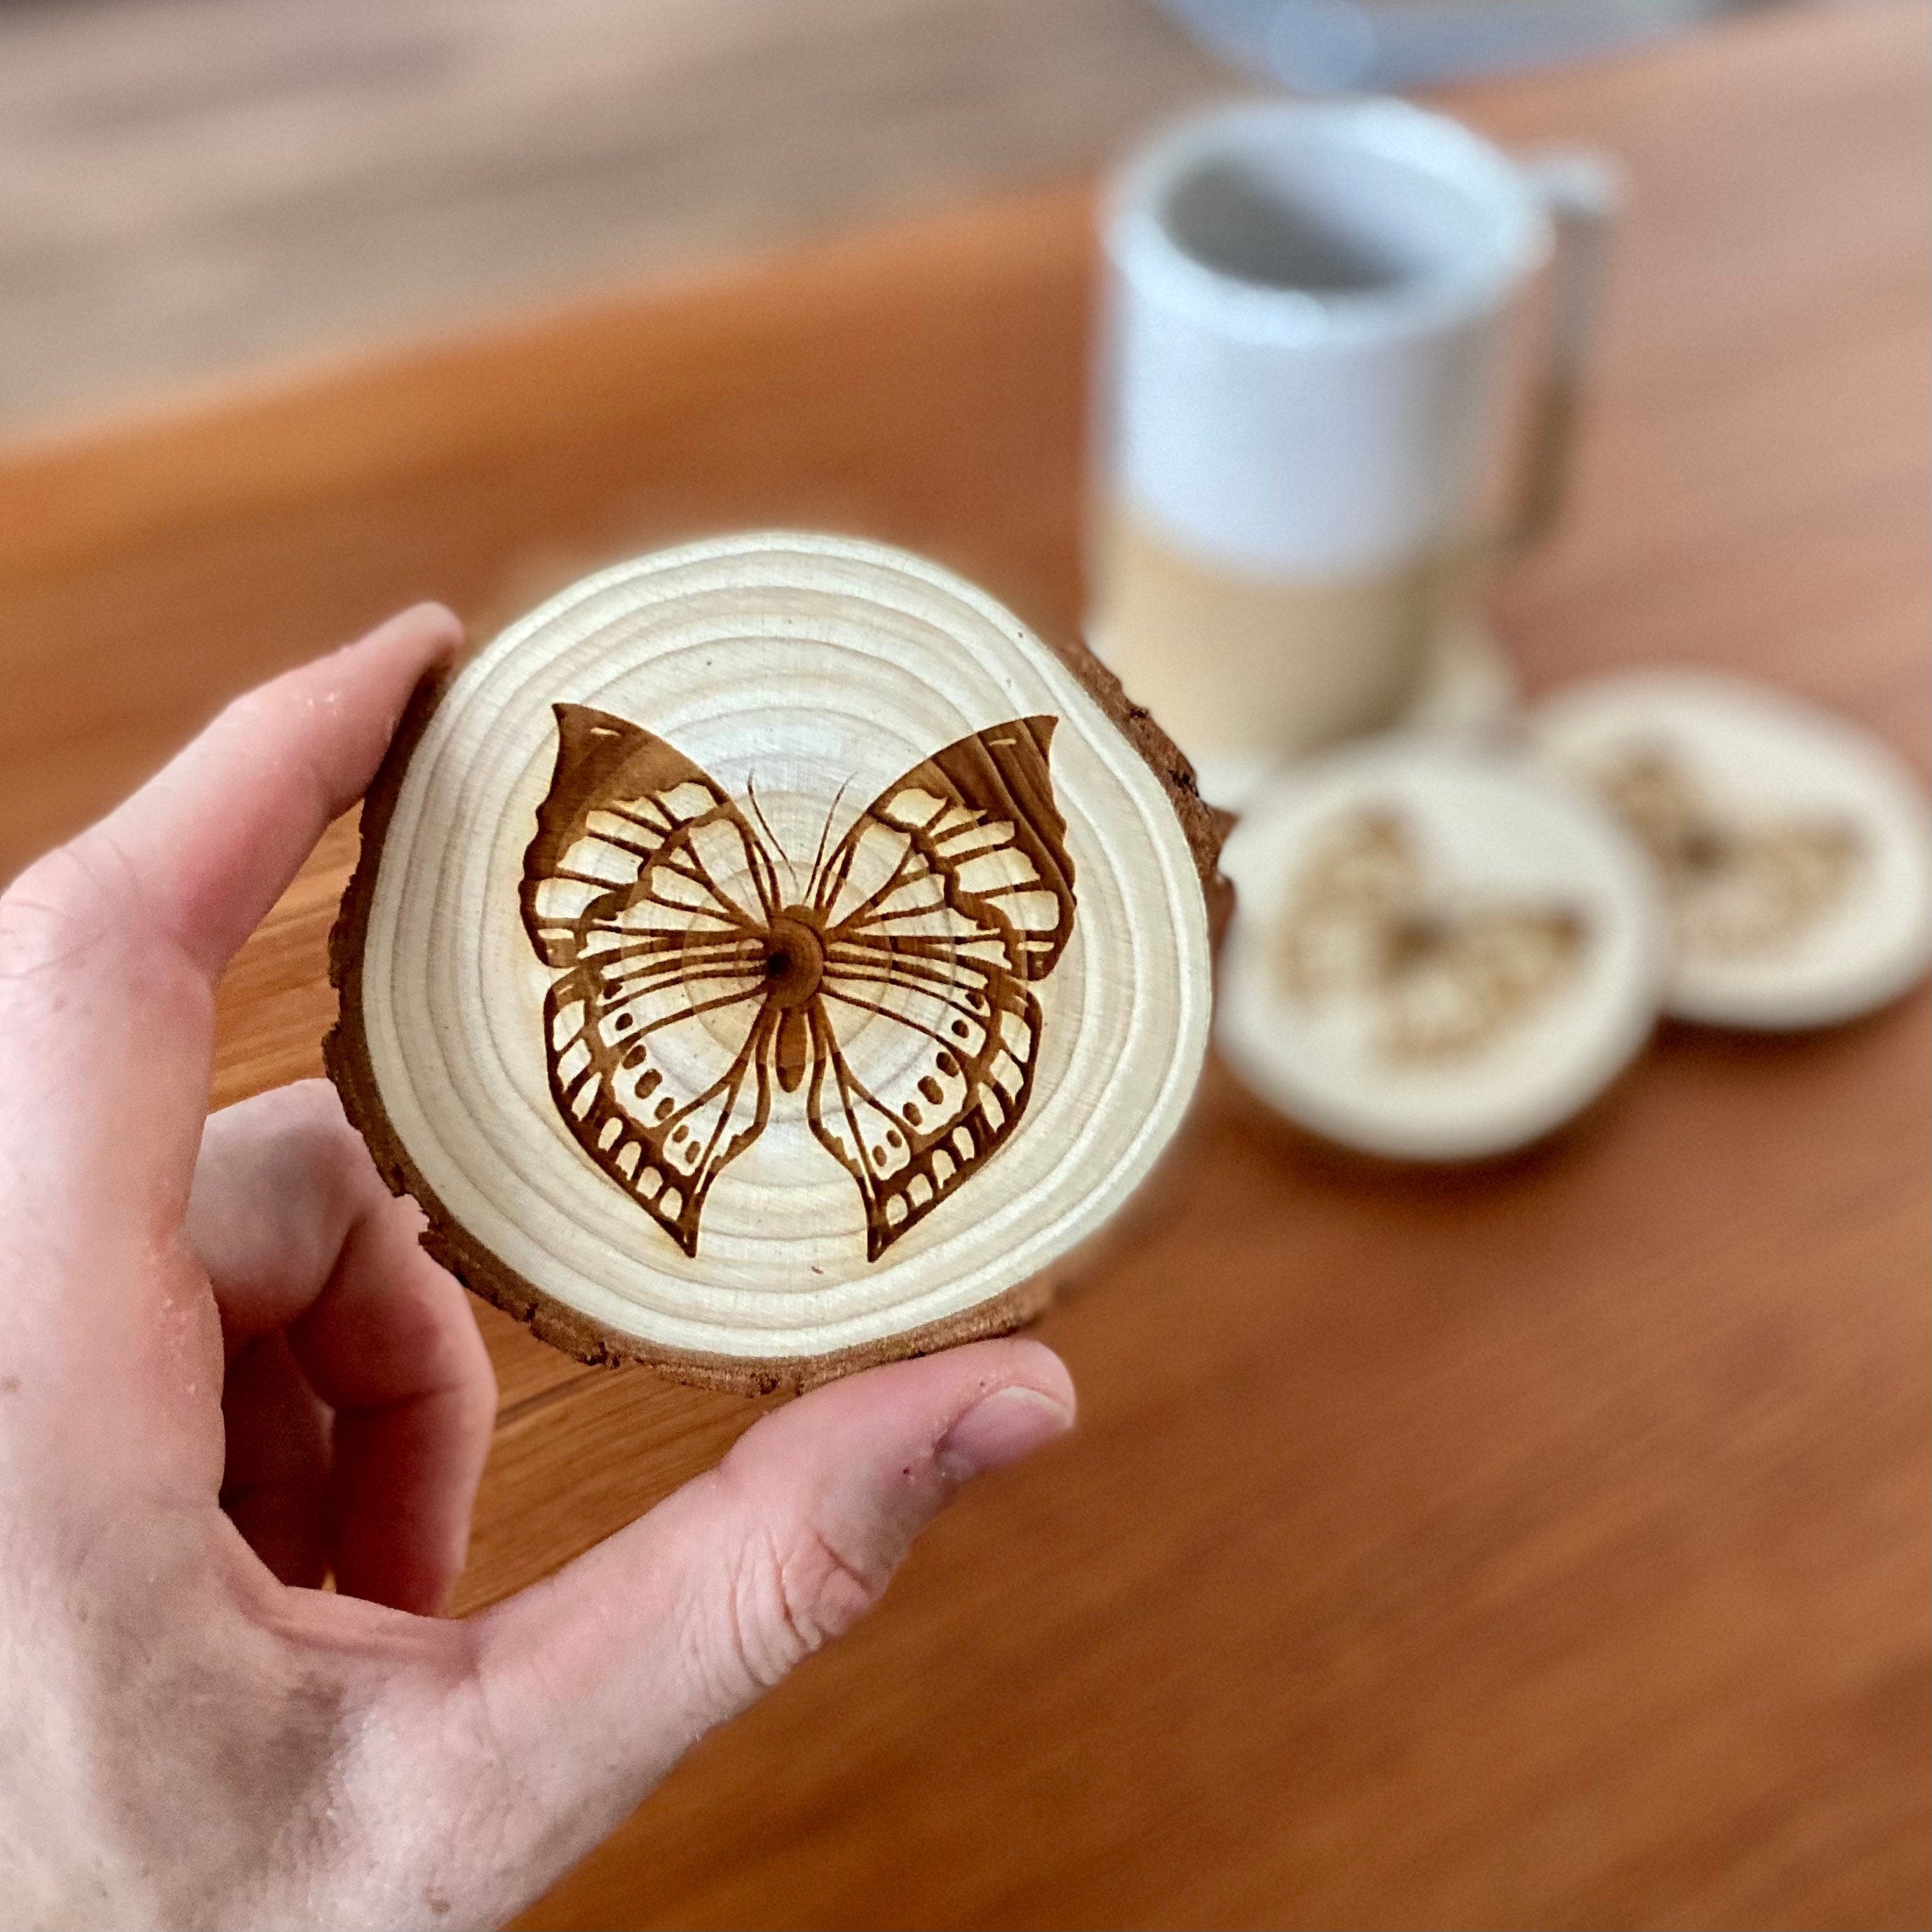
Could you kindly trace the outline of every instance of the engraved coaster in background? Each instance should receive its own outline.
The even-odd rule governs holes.
[[[1312,1130],[1371,1153],[1405,1158],[1456,1160],[1498,1154],[1528,1143],[1562,1124],[1594,1099],[1630,1061],[1652,1030],[1664,970],[1664,922],[1646,866],[1629,840],[1587,802],[1535,772],[1476,749],[1412,740],[1386,740],[1309,762],[1256,797],[1229,843],[1226,860],[1240,896],[1223,961],[1218,1042],[1233,1068],[1258,1095]]]
[[[695,544],[598,574],[513,626],[440,692],[422,694],[365,809],[364,849],[332,947],[342,1018],[327,1046],[329,1069],[387,1178],[424,1208],[430,1249],[473,1288],[586,1358],[646,1360],[688,1378],[747,1388],[786,1386],[1018,1325],[1045,1304],[1049,1271],[1126,1201],[1180,1122],[1205,1052],[1216,834],[1178,755],[1089,659],[1058,657],[994,602],[934,566],[870,543],[768,533]]]
[[[1603,799],[1637,836],[1655,864],[1675,930],[1676,962],[1666,992],[1666,1010],[1687,1020],[1760,1029],[1804,1028],[1840,1022],[1885,1004],[1919,980],[1932,956],[1932,847],[1924,788],[1889,748],[1847,724],[1772,691],[1716,674],[1667,669],[1609,678],[1565,690],[1541,706],[1532,720],[1535,742],[1548,766]]]

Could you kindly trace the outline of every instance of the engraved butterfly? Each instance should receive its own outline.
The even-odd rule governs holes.
[[[1342,818],[1312,855],[1296,883],[1280,932],[1278,971],[1285,992],[1311,1007],[1343,997],[1369,1002],[1375,1017],[1373,1046],[1382,1058],[1399,1063],[1438,1062],[1478,1052],[1542,1006],[1572,977],[1581,961],[1587,929],[1582,914],[1564,904],[1455,895],[1427,878],[1418,842],[1407,820],[1394,809],[1372,806]]]
[[[554,973],[543,1012],[550,1091],[565,1124],[586,1155],[692,1256],[712,1185],[772,1121],[776,1095],[800,1094],[810,1134],[853,1178],[862,1199],[869,1262],[947,1198],[1011,1136],[1035,1079],[1043,1022],[1033,986],[1052,974],[1072,936],[1074,877],[1048,766],[1053,717],[1022,718],[962,737],[903,775],[832,842],[834,797],[808,866],[786,854],[749,786],[746,810],[692,760],[650,731],[597,710],[559,704],[556,766],[525,856],[521,916],[538,958]]]
[[[1825,815],[1754,820],[1730,813],[1710,797],[1689,767],[1662,746],[1636,744],[1605,762],[1594,774],[1601,796],[1649,853],[1660,874],[1680,944],[1688,952],[1716,958],[1739,958],[1779,951],[1797,942],[1843,901],[1863,852],[1857,825],[1845,818]]]

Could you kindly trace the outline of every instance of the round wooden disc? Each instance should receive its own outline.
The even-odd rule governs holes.
[[[332,950],[342,1017],[328,1045],[329,1069],[391,1185],[415,1195],[430,1220],[426,1244],[473,1288],[586,1359],[646,1360],[691,1378],[748,1388],[785,1386],[1017,1325],[1043,1304],[1048,1271],[1122,1204],[1180,1124],[1204,1054],[1210,1002],[1209,918],[1218,839],[1181,759],[1094,666],[1064,662],[994,602],[932,564],[869,543],[769,533],[698,543],[603,572],[515,624],[438,692],[422,694],[364,809],[364,849]]]
[[[1221,1049],[1244,1083],[1290,1118],[1337,1142],[1385,1157],[1447,1162],[1487,1157],[1522,1146],[1560,1126],[1598,1096],[1638,1052],[1654,1026],[1665,958],[1662,916],[1640,854],[1610,819],[1586,800],[1512,760],[1478,748],[1398,737],[1349,748],[1304,764],[1253,800],[1228,850],[1242,903],[1222,961]]]
[[[1798,1030],[1839,1023],[1883,1005],[1922,979],[1932,958],[1932,850],[1923,783],[1888,746],[1848,722],[1770,688],[1702,669],[1657,668],[1588,680],[1547,699],[1531,720],[1534,745],[1550,768],[1594,793],[1625,825],[1651,859],[1672,919],[1675,957],[1665,995],[1665,1010],[1684,1020],[1754,1030]]]

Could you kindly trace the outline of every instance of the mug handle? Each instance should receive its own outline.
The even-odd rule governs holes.
[[[1520,163],[1526,179],[1546,202],[1555,234],[1546,344],[1532,396],[1516,506],[1504,526],[1502,548],[1517,552],[1541,539],[1557,520],[1568,491],[1585,373],[1601,302],[1609,240],[1624,199],[1623,176],[1608,158],[1588,150],[1558,149],[1528,155]]]

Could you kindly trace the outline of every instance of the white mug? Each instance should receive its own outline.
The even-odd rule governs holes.
[[[1559,490],[1614,178],[1587,156],[1520,165],[1459,123],[1390,99],[1245,103],[1192,118],[1152,142],[1121,173],[1105,218],[1107,271],[1090,548],[1090,626],[1095,648],[1199,765],[1208,795],[1230,805],[1270,763],[1400,719],[1424,692],[1435,652],[1490,559],[1547,525]],[[1523,295],[1553,257],[1559,265],[1519,504],[1507,514],[1488,507],[1501,445],[1514,416],[1508,350]]]

